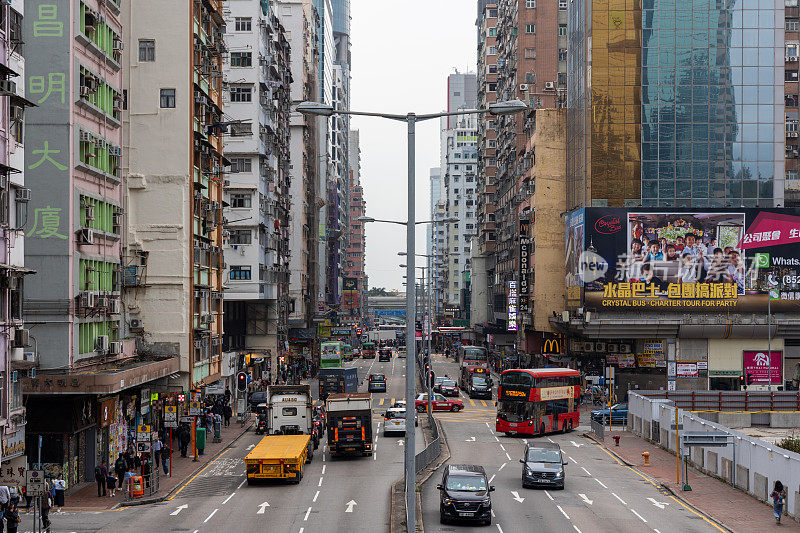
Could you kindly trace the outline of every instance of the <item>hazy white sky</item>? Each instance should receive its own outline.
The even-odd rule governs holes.
[[[351,0],[352,23],[351,29],[352,70],[351,110],[377,111],[403,114],[412,111],[419,114],[443,111],[446,105],[446,77],[456,68],[461,72],[476,70],[476,0],[408,0],[401,2],[385,0]],[[370,117],[352,117],[350,127],[361,130],[362,176],[368,217],[403,221],[407,220],[407,132],[405,123]],[[370,287],[402,288],[404,270],[398,266],[406,261],[396,253],[406,249],[405,226],[377,223],[366,224],[366,267]],[[416,161],[416,220],[429,220],[429,169],[439,164],[439,119],[417,124]],[[416,234],[416,253],[426,253],[425,228],[419,224]],[[418,265],[424,265],[424,258],[416,258]]]

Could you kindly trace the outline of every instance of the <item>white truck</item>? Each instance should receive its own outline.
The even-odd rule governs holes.
[[[394,341],[396,338],[396,334],[394,330],[372,330],[368,332],[368,337],[370,342],[378,343],[384,341]]]
[[[268,426],[268,435],[283,435],[306,434],[311,436],[310,440],[315,450],[318,446],[320,439],[314,422],[312,406],[313,402],[309,385],[271,385],[268,389],[268,397],[267,408],[269,425]]]

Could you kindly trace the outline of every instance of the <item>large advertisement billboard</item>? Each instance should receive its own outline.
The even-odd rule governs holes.
[[[774,312],[800,310],[800,209],[660,209],[585,208],[572,213],[566,218],[566,280],[568,304],[597,309],[628,311],[656,309],[669,312],[717,312],[724,309],[739,312],[766,312],[770,303]]]

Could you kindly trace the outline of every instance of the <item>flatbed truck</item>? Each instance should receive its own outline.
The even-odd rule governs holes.
[[[303,475],[304,465],[312,460],[308,453],[311,435],[271,435],[263,438],[259,443],[245,458],[246,474],[248,484],[265,480],[285,480],[299,483]]]

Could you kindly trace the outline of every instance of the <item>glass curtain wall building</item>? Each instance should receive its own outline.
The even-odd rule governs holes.
[[[777,0],[642,0],[577,0],[570,3],[571,49],[568,95],[568,135],[572,146],[586,145],[585,156],[573,153],[568,156],[569,205],[622,206],[689,206],[698,207],[783,206],[784,170],[783,122],[784,4]]]

